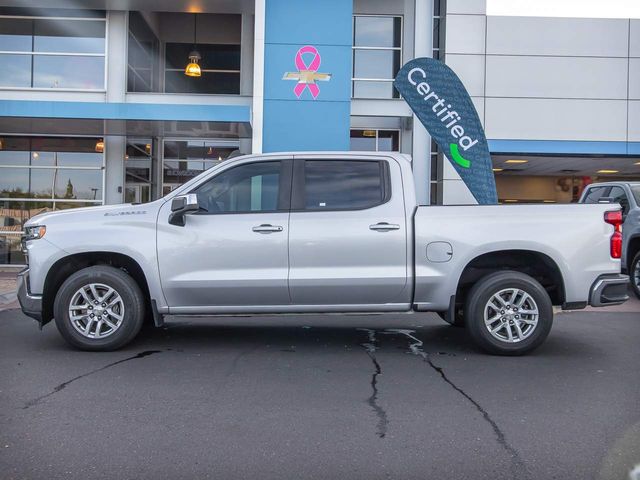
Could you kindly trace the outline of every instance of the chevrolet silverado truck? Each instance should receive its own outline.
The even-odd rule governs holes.
[[[623,238],[621,260],[621,269],[623,273],[628,273],[630,280],[630,284],[636,296],[640,299],[640,182],[605,182],[591,184],[585,188],[579,202],[588,204],[599,203],[616,203],[621,205],[623,222],[622,227],[622,234]]]
[[[521,205],[417,206],[410,157],[389,153],[323,152],[252,155],[227,160],[196,177],[159,200],[147,204],[92,207],[38,215],[26,222],[23,242],[29,265],[19,276],[18,296],[23,311],[43,325],[54,319],[60,333],[68,343],[83,350],[112,350],[124,346],[136,336],[146,320],[162,326],[166,315],[189,316],[305,313],[436,312],[452,325],[464,326],[477,345],[492,354],[521,355],[539,346],[551,331],[554,306],[569,309],[618,304],[626,301],[628,276],[621,274],[621,211],[619,205]]]

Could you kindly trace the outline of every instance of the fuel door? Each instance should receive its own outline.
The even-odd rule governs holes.
[[[427,245],[426,255],[428,260],[435,263],[444,263],[450,261],[453,256],[453,248],[450,243],[441,241],[432,242]]]

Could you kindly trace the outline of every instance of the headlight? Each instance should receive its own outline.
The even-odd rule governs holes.
[[[46,232],[46,226],[39,225],[37,226],[30,226],[25,228],[25,233],[22,240],[26,241],[38,239],[44,237]]]

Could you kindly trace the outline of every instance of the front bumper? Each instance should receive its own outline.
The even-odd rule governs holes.
[[[628,294],[629,278],[627,275],[619,274],[608,274],[599,276],[591,287],[589,305],[596,307],[601,307],[621,304],[628,300],[629,296]]]
[[[18,273],[17,280],[17,296],[23,313],[41,323],[42,323],[42,295],[31,295],[29,291],[29,280],[28,282],[29,269],[27,268]]]

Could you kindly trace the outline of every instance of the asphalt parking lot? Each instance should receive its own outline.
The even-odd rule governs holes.
[[[547,343],[528,357],[510,358],[483,355],[472,346],[464,331],[448,326],[432,315],[224,318],[171,321],[166,328],[148,331],[126,349],[109,353],[83,353],[67,348],[51,323],[40,333],[34,322],[15,310],[0,312],[0,477],[5,478],[126,479],[191,478],[328,479],[428,478],[521,479],[628,479],[630,469],[640,462],[640,313],[626,309],[616,312],[594,311],[559,314]]]

